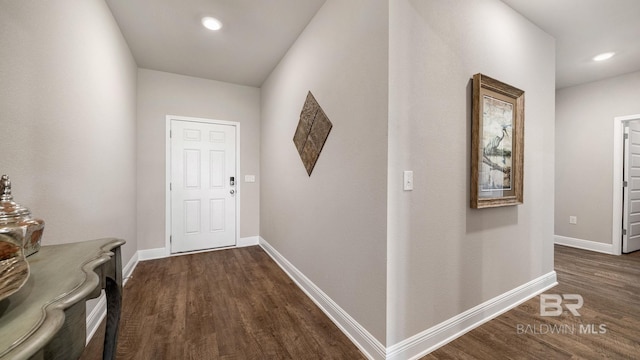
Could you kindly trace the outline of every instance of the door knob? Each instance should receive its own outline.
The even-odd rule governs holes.
[[[231,189],[230,191],[230,195],[231,193],[232,195],[235,194],[235,190],[233,189]]]

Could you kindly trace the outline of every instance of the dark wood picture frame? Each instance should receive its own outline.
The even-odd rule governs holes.
[[[479,73],[473,76],[472,144],[471,149],[471,191],[470,202],[471,208],[483,208],[518,205],[523,203],[524,131],[524,91]]]

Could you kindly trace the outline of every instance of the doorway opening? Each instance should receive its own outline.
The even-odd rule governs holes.
[[[239,234],[239,206],[240,184],[238,177],[240,166],[239,162],[240,134],[239,123],[224,121],[171,115],[166,117],[167,134],[166,167],[166,247],[169,253],[174,254],[237,246]]]
[[[618,255],[640,250],[640,114],[627,116],[616,117],[614,121],[613,202],[613,222],[612,237],[614,254]]]

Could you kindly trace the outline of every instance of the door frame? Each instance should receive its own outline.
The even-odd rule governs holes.
[[[171,253],[171,240],[170,238],[172,230],[171,225],[171,193],[170,189],[171,175],[171,142],[170,133],[172,120],[204,123],[218,125],[234,126],[236,130],[236,137],[235,141],[236,145],[236,179],[235,214],[236,222],[235,245],[231,247],[237,247],[240,239],[240,209],[241,199],[240,162],[240,122],[212,119],[171,115],[166,115],[165,132],[165,169],[166,173],[165,178],[165,254],[168,256],[176,256],[193,253],[213,251],[230,247],[225,247],[188,252],[176,253]]]
[[[629,121],[636,120],[640,120],[640,114],[633,114],[635,115],[619,116],[614,118],[613,145],[613,210],[612,235],[613,255],[622,255],[622,236],[623,218],[622,214],[623,208],[623,188],[622,184],[623,180],[624,162],[624,124]]]

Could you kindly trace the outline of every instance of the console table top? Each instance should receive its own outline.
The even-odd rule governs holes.
[[[0,359],[16,353],[33,354],[49,342],[63,325],[65,318],[64,310],[77,302],[86,300],[100,284],[100,277],[93,270],[109,261],[114,254],[111,250],[124,244],[124,240],[112,238],[95,240],[61,245],[42,246],[39,252],[27,258],[30,266],[30,275],[24,286],[17,292],[0,302]]]

